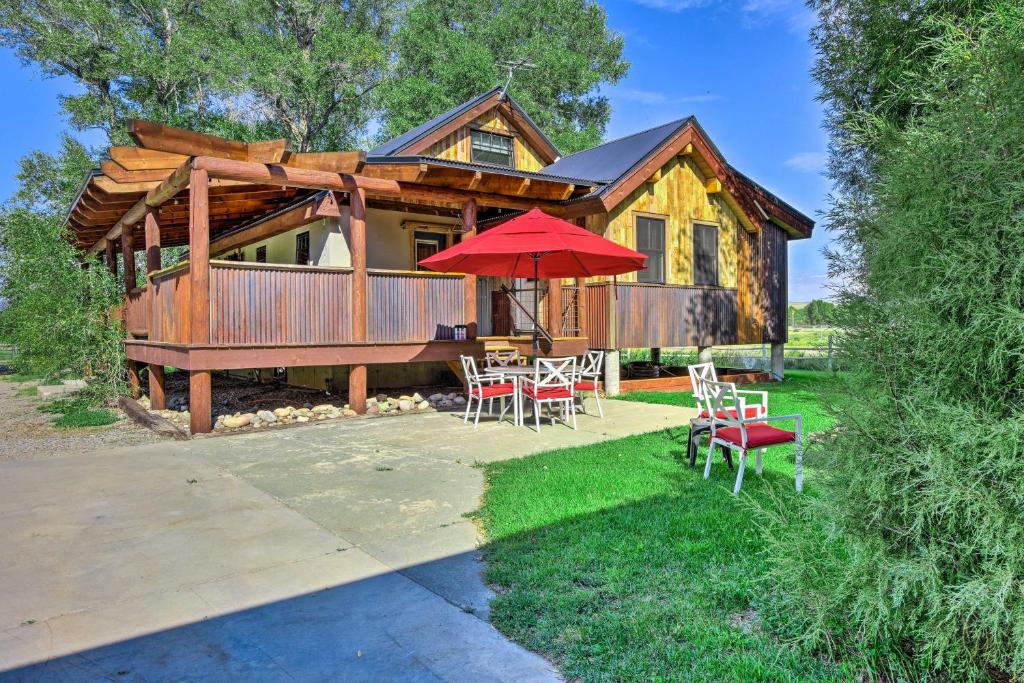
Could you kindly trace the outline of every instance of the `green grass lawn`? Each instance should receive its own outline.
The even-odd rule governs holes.
[[[852,680],[856,673],[797,652],[761,630],[757,613],[759,590],[755,583],[761,563],[756,504],[772,495],[793,496],[793,447],[769,449],[762,481],[750,467],[740,498],[730,495],[735,475],[717,455],[710,480],[702,480],[701,466],[691,470],[685,461],[685,428],[680,428],[584,447],[560,450],[485,466],[488,487],[478,516],[486,531],[487,580],[499,588],[490,616],[497,627],[513,639],[555,661],[570,681],[723,681]],[[802,412],[805,432],[825,430],[830,423],[815,392],[827,391],[833,380],[824,373],[792,372],[783,384],[768,385],[771,413]],[[626,396],[628,400],[691,406],[691,394],[647,393]],[[806,472],[806,492],[813,495],[814,471]]]

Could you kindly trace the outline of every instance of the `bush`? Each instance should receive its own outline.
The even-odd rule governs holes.
[[[112,424],[119,419],[115,413],[109,410],[103,409],[98,409],[94,410],[89,409],[85,410],[77,410],[64,414],[53,423],[56,427],[68,429],[101,426]]]
[[[933,672],[954,680],[1024,679],[1024,207],[1024,8],[1016,3],[1001,5],[974,22],[937,22],[931,55],[905,83],[918,112],[900,128],[875,120],[872,134],[887,142],[876,159],[877,177],[870,190],[871,208],[861,218],[854,242],[859,251],[860,275],[843,297],[844,367],[849,368],[847,392],[834,408],[841,428],[814,452],[826,461],[818,473],[825,478],[820,497],[803,499],[796,508],[777,510],[765,527],[770,540],[766,582],[768,621],[809,645],[863,658],[869,666],[914,678]]]

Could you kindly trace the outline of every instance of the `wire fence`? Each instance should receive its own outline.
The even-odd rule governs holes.
[[[711,347],[712,359],[716,366],[759,371],[769,371],[771,367],[771,344],[754,345]],[[784,365],[785,369],[838,370],[836,341],[833,335],[829,334],[826,343],[821,346],[784,346]],[[696,348],[682,348],[678,349],[661,349],[660,361],[661,365],[684,367],[698,362],[698,352]],[[641,362],[651,362],[650,349],[632,349],[622,353],[622,363]]]

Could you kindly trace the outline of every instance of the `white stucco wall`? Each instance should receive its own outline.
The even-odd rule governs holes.
[[[343,206],[340,218],[325,219],[248,246],[243,249],[243,261],[255,261],[257,247],[267,246],[267,263],[295,264],[295,236],[304,231],[310,232],[310,264],[322,266],[351,267],[349,220],[349,207]],[[370,209],[367,212],[367,267],[373,269],[406,270],[414,269],[410,235],[401,225],[407,221],[453,225],[458,222],[452,218]]]

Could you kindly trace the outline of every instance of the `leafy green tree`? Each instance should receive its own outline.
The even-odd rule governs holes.
[[[855,145],[867,164],[852,170],[861,190],[855,207],[838,201],[832,208],[833,224],[851,248],[842,264],[853,277],[839,308],[848,389],[835,406],[839,427],[818,449],[817,494],[804,497],[770,528],[767,621],[813,646],[862,657],[878,676],[890,679],[1013,680],[1024,678],[1024,591],[1024,467],[1024,314],[1024,185],[1024,7],[1019,2],[917,3],[903,7],[908,33],[898,31],[901,15],[878,1],[819,2],[830,34],[850,39],[851,44],[818,43],[823,92],[833,110],[834,141]],[[834,158],[837,174],[848,163]]]
[[[834,303],[819,299],[814,299],[804,308],[804,317],[807,323],[811,325],[825,325],[834,323],[836,320],[836,307]]]
[[[535,67],[516,71],[509,92],[566,154],[600,143],[610,115],[609,102],[596,91],[602,83],[614,83],[624,76],[629,66],[622,58],[623,39],[607,27],[605,10],[590,0],[505,0],[481,3],[475,0],[417,0],[405,12],[392,42],[396,57],[391,76],[381,88],[382,137],[392,137],[491,88],[508,78],[502,62],[521,60]]]
[[[121,329],[111,315],[111,307],[119,302],[118,287],[108,270],[91,260],[84,267],[79,260],[80,254],[65,237],[63,224],[65,211],[85,172],[93,163],[85,149],[71,138],[64,136],[62,153],[57,156],[35,153],[22,160],[19,174],[20,192],[0,209],[0,261],[3,265],[0,295],[5,302],[0,318],[4,339],[17,347],[16,365],[20,371],[56,376],[68,373],[91,376],[100,396],[110,396],[121,388],[125,380]]]

